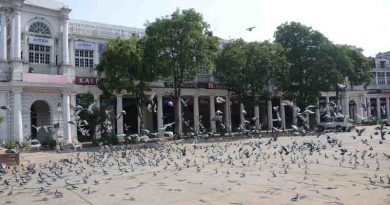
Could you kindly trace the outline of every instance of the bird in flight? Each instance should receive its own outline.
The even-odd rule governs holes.
[[[248,30],[250,32],[255,28],[257,27],[253,26],[245,29]]]

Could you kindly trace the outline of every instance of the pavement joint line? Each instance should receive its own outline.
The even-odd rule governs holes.
[[[88,204],[93,205],[93,203],[88,200],[75,192],[72,190],[68,190],[71,192],[75,195],[77,196]]]
[[[139,175],[135,176],[135,178],[136,178],[142,182],[143,182],[150,185],[154,186],[158,189],[160,189],[160,190],[169,192],[168,189],[164,189],[163,187],[157,186],[156,185],[149,182],[143,179],[138,178]],[[199,198],[195,198],[191,195],[187,195],[182,192],[178,192],[180,193],[175,193],[189,198],[191,198],[197,201],[201,201],[200,200]],[[208,204],[215,204],[213,203],[209,203],[211,202],[207,201]]]

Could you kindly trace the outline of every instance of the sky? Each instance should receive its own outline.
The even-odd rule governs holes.
[[[273,41],[273,36],[278,26],[286,22],[296,21],[319,31],[335,44],[347,44],[362,48],[365,56],[374,56],[380,52],[390,51],[390,0],[58,0],[63,2],[72,9],[70,18],[139,28],[144,28],[147,21],[152,22],[157,18],[169,15],[178,8],[183,9],[193,8],[203,15],[204,20],[210,25],[210,29],[215,35],[224,39],[233,39],[242,38],[246,41],[262,41],[266,40]],[[250,33],[246,28],[256,26]]]

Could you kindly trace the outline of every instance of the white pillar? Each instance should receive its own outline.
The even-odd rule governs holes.
[[[381,110],[380,101],[380,97],[377,97],[376,100],[377,116],[378,121],[380,118],[381,120]]]
[[[292,113],[293,121],[293,125],[297,126],[298,125],[297,114],[297,106],[294,104],[292,107]]]
[[[386,100],[386,114],[387,118],[390,118],[390,111],[389,113],[390,109],[389,97],[387,95]]]
[[[268,123],[268,129],[271,130],[272,130],[273,126],[273,122],[272,107],[272,102],[273,101],[269,100],[267,102],[267,107]]]
[[[13,69],[12,76],[12,80],[15,81],[21,81],[23,69],[22,67],[21,54],[21,14],[19,10],[15,10],[12,23],[12,35],[11,39],[12,57],[12,71]]]
[[[281,123],[281,127],[283,130],[286,129],[286,120],[285,113],[285,109],[283,101],[283,98],[281,98],[280,101],[280,107]]]
[[[240,103],[240,124],[244,126],[245,129],[245,116],[243,111],[245,110],[244,105],[243,103]]]
[[[344,99],[343,100],[344,104],[343,108],[344,112],[343,110],[344,113],[343,113],[345,117],[346,120],[350,119],[349,118],[349,105],[348,92],[346,91],[344,91],[343,95]]]
[[[64,137],[63,135],[64,144],[67,144],[72,142],[71,132],[71,128],[69,123],[68,123],[70,120],[70,93],[67,91],[65,91],[61,94],[63,94],[63,129]]]
[[[1,22],[0,44],[0,62],[7,62],[7,31],[6,16],[5,12],[0,12],[1,18]]]
[[[23,55],[23,61],[25,64],[29,63],[29,38],[27,33],[24,33],[23,37],[24,41],[23,39],[24,42]]]
[[[64,18],[62,22],[62,64],[64,65],[68,65],[69,63],[69,53],[68,36],[68,19],[66,18]]]
[[[157,125],[158,129],[160,138],[161,137],[163,137],[164,132],[160,132],[160,129],[159,128],[162,128],[163,126],[163,100],[161,95],[157,95]]]
[[[371,98],[367,98],[366,101],[367,99],[367,104],[366,102],[367,108],[367,114],[368,116],[366,117],[371,118],[372,117],[371,108]]]
[[[210,128],[212,133],[216,132],[216,122],[212,120],[211,119],[215,117],[215,105],[214,96],[209,96],[209,100],[210,116]]]
[[[55,40],[51,48],[50,49],[50,61],[51,71],[50,71],[52,75],[56,75],[59,74],[58,71],[56,63],[56,54],[57,54],[56,50],[58,43],[57,45]]]
[[[376,72],[375,79],[375,84],[378,85],[378,73],[380,72]]]
[[[97,104],[95,105],[98,107],[100,107],[100,94],[98,93],[93,93],[94,100]]]
[[[199,100],[197,95],[194,95],[193,98],[194,103],[193,105],[194,111],[193,115],[194,113],[193,119],[194,117],[194,129],[196,134],[199,133]]]
[[[9,61],[12,61],[14,58],[14,53],[15,47],[12,45],[15,45],[15,40],[14,36],[15,30],[15,14],[11,13],[10,15],[9,13],[10,29],[10,45],[11,43],[10,48],[9,56],[8,57]]]
[[[255,125],[258,129],[260,125],[260,117],[259,119],[260,116],[259,111],[259,107],[257,104],[254,108],[254,116],[256,119]]]
[[[231,125],[231,115],[230,106],[231,104],[230,97],[228,94],[225,98],[225,111],[224,109],[225,115],[225,126],[227,130],[229,125],[230,127]]]
[[[98,45],[99,44],[95,43],[94,54],[93,52],[94,58],[94,68],[99,62],[99,58]]]
[[[179,100],[177,103],[178,103],[178,110],[179,114],[178,125],[177,123],[179,133],[176,133],[182,135],[183,131],[182,133],[182,127],[183,129],[182,124],[182,104]]]
[[[96,103],[96,107],[99,107],[100,109],[100,94],[98,93],[93,93],[94,100]],[[96,138],[96,139],[100,139],[101,137],[101,133],[99,133],[95,132]]]
[[[326,114],[329,115],[330,115],[330,111],[329,100],[329,96],[325,96],[326,110]]]
[[[73,66],[75,66],[75,43],[73,38],[69,39],[70,43],[69,44],[69,63]]]
[[[22,142],[23,140],[23,131],[22,112],[22,89],[20,88],[15,88],[11,91],[13,92],[14,102],[14,141],[17,141]]]
[[[123,103],[122,98],[123,100],[123,95],[121,94],[117,94],[116,97],[116,112],[117,110],[116,116],[118,116],[122,113],[123,107]],[[123,114],[122,117],[117,118],[117,124],[116,126],[117,130],[117,134],[123,134]]]
[[[78,139],[77,130],[77,125],[73,124],[70,124],[71,134],[71,138]],[[70,93],[70,103],[74,108],[76,105],[76,95],[78,94],[74,93]],[[71,121],[75,117],[74,114],[75,113],[74,109],[70,109],[70,114],[72,118]]]
[[[7,117],[9,111],[7,110],[0,110],[0,116],[4,117],[3,118],[3,122],[1,123],[0,124],[0,143],[4,142],[2,141],[7,141],[11,140],[7,130],[8,126],[7,119],[8,115]],[[7,98],[8,92],[4,91],[5,92],[0,92],[0,105],[6,105],[7,101]]]
[[[14,51],[14,60],[21,60],[21,12],[17,10],[15,11],[14,22],[15,29],[13,35],[14,39],[14,45],[12,46],[15,46]]]
[[[318,125],[320,122],[320,107],[319,98],[317,98],[316,111],[316,121]]]
[[[362,97],[361,95],[361,106],[362,104],[361,109],[360,115],[365,118],[367,118],[367,112],[365,111],[363,106],[366,106],[367,105],[366,100],[366,96],[364,95],[366,95],[365,93]]]

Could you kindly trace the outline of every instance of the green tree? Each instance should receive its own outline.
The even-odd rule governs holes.
[[[362,49],[360,49],[354,46],[348,45],[337,45],[338,50],[339,49],[343,56],[345,56],[347,63],[346,63],[344,68],[340,68],[344,78],[347,77],[349,82],[349,86],[353,87],[354,86],[358,85],[362,85],[366,88],[368,85],[370,81],[371,77],[370,72],[371,60],[369,57],[365,57],[362,53]]]
[[[88,112],[86,109],[93,101],[94,100],[90,97],[91,96],[87,94],[85,95],[81,95],[80,101],[80,105],[85,109],[81,110],[79,114],[77,115],[79,116],[81,121],[85,120],[87,123],[83,129],[87,129],[93,143],[96,144],[97,141],[96,136],[96,131],[98,130],[101,134],[102,136],[110,134],[109,133],[111,124],[110,117],[108,114],[106,106],[102,105],[100,107],[96,106],[93,107],[92,112]]]
[[[288,80],[290,83],[286,90],[286,95],[291,99],[297,103],[299,107],[315,103],[321,91],[328,91],[342,79],[342,75],[337,64],[335,52],[337,52],[336,47],[321,33],[311,28],[296,22],[292,22],[288,23],[285,23],[277,27],[277,30],[274,35],[275,41],[279,43],[285,48],[287,57],[289,64],[289,75]]]
[[[280,44],[274,43],[274,44],[267,41],[263,42],[255,42],[245,43],[242,39],[238,39],[225,44],[218,59],[216,74],[219,80],[224,83],[228,90],[233,92],[238,96],[240,101],[246,105],[251,106],[258,102],[261,97],[271,98],[270,92],[284,89],[286,85],[286,79],[288,75],[288,67],[286,58],[284,54],[284,50]],[[269,90],[271,84],[273,89],[274,90]]]
[[[143,39],[139,39],[135,37],[132,37],[128,39],[113,39],[108,42],[105,50],[101,56],[99,65],[97,67],[98,74],[102,80],[101,88],[104,92],[109,93],[115,92],[119,93],[124,90],[134,96],[141,124],[140,125],[142,130],[144,127],[144,118],[141,110],[143,105],[145,105],[147,101],[145,92],[150,90],[149,82],[154,81],[157,77],[157,72],[153,69],[159,67],[151,66],[147,66],[144,62],[144,52]]]
[[[178,110],[179,109],[182,83],[189,80],[193,80],[196,74],[202,69],[212,69],[214,60],[218,49],[217,38],[212,37],[212,33],[207,30],[209,26],[203,19],[202,15],[196,12],[194,9],[182,10],[178,9],[169,16],[158,18],[153,22],[148,22],[146,25],[144,44],[145,48],[145,61],[148,66],[159,68],[163,72],[158,72],[161,76],[173,79],[174,85],[175,113],[175,127],[176,137],[180,138],[180,132],[178,123],[180,118]]]

